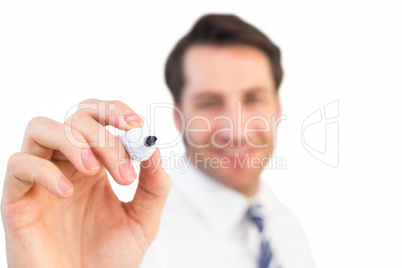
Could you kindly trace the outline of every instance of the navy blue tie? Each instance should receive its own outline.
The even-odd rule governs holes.
[[[261,238],[261,249],[259,258],[258,263],[258,268],[268,268],[272,258],[272,252],[269,245],[268,241],[263,234],[264,224],[264,222],[261,211],[261,206],[259,205],[254,205],[250,207],[249,208],[246,214],[248,218],[249,219],[256,225],[259,231]]]

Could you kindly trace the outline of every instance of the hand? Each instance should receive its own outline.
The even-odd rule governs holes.
[[[139,127],[142,119],[124,103],[117,101],[100,101],[91,99],[83,102],[79,105],[77,113],[69,117],[64,124],[42,117],[32,119],[27,127],[21,151],[10,157],[4,184],[1,209],[6,239],[7,260],[10,267],[138,267],[148,247],[157,234],[162,211],[170,186],[170,178],[160,165],[160,153],[157,149],[150,159],[141,163],[138,187],[133,200],[127,203],[120,202],[111,188],[106,171],[107,169],[117,184],[128,185],[134,181],[137,175],[121,142],[104,127],[110,124],[123,130]]]

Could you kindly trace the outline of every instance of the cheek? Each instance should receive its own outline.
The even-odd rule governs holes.
[[[249,120],[249,124],[246,124],[244,128],[244,139],[249,141],[249,145],[251,146],[254,144],[262,145],[263,144],[270,144],[272,135],[271,136],[272,129],[272,125],[270,121],[266,118],[264,119],[260,117],[261,118],[256,118],[250,121]]]
[[[209,144],[212,128],[211,121],[207,118],[203,116],[197,115],[196,116],[192,116],[188,118],[187,119],[185,135],[187,142],[190,146],[200,145],[200,146],[204,145]]]

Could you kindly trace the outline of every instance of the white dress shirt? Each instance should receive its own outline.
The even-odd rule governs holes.
[[[272,191],[265,183],[261,181],[259,192],[253,198],[249,198],[215,181],[190,164],[188,168],[183,174],[178,171],[171,173],[172,185],[162,216],[159,233],[147,252],[140,267],[145,268],[204,268],[225,267],[238,268],[257,267],[261,241],[257,227],[245,217],[248,207],[252,204],[259,204],[263,207],[264,225],[264,233],[268,240],[273,254],[273,259],[269,267],[294,268],[315,268],[307,240],[299,222],[290,210],[279,203]]]

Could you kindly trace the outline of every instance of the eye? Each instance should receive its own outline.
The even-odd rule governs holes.
[[[248,98],[247,96],[246,102],[251,103],[255,103],[260,101],[260,99],[258,97],[254,96],[249,96]]]
[[[200,106],[202,108],[207,108],[216,106],[220,103],[216,100],[209,100],[211,101],[206,101],[201,103]]]

